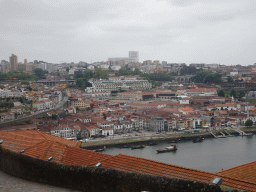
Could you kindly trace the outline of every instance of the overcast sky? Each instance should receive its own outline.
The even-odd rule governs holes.
[[[17,55],[20,63],[26,58],[30,61],[39,60],[56,63],[63,62],[76,62],[83,61],[88,62],[105,61],[110,57],[127,57],[130,50],[139,51],[140,56],[139,60],[155,60],[166,61],[170,63],[217,63],[229,65],[239,64],[244,65],[250,65],[256,62],[256,0],[0,0],[0,59],[9,60],[9,56],[13,53]]]

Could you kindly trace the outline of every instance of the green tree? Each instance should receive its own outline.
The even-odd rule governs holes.
[[[247,119],[246,123],[245,121],[245,126],[252,126],[253,125],[253,121],[249,119]]]
[[[150,74],[146,73],[142,74],[141,76],[150,81],[172,81],[172,75],[170,73],[164,72],[160,72],[158,73],[154,73]]]
[[[32,80],[36,77],[33,75],[32,75],[22,72],[15,72],[1,73],[0,71],[0,80],[7,80],[11,79],[26,80]]]
[[[42,79],[46,78],[44,72],[41,68],[38,68],[34,69],[34,72],[37,79]]]
[[[75,79],[82,78],[83,78],[83,71],[81,70],[77,70],[79,71],[75,71],[74,76]]]
[[[93,72],[90,70],[88,69],[84,71],[83,74],[83,78],[86,79],[87,79],[87,81],[91,78],[93,77]]]
[[[229,76],[228,75],[227,81],[229,82],[233,82],[233,78]]]
[[[214,73],[211,71],[199,71],[201,72],[197,72],[196,76],[192,78],[193,81],[197,83],[221,83],[222,81],[222,75],[219,73]]]
[[[233,89],[232,89],[230,94],[232,98],[232,95],[235,99],[236,97],[236,91]]]
[[[186,66],[184,65],[180,70],[179,72],[181,76],[186,75],[195,75],[197,71],[198,73],[200,70],[195,68],[194,66]]]
[[[22,80],[21,83],[21,85],[29,85],[29,81],[25,80]]]
[[[241,91],[239,94],[239,98],[241,98],[245,96],[245,91]]]
[[[101,68],[97,68],[97,70],[96,68],[93,74],[93,77],[99,79],[108,79],[109,77],[108,71]]]
[[[225,97],[225,94],[223,90],[221,90],[218,92],[218,96],[223,97]]]
[[[126,68],[121,68],[118,72],[118,74],[116,75],[121,76],[136,75],[140,75],[143,73],[137,68],[133,71]]]
[[[84,87],[85,86],[84,81],[84,79],[83,78],[79,78],[77,79],[76,80],[76,85],[79,87]]]

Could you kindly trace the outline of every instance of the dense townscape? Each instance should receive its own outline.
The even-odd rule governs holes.
[[[217,64],[198,64],[172,63],[147,60],[142,63],[138,62],[138,52],[130,51],[128,58],[109,58],[107,62],[100,62],[89,64],[84,62],[52,64],[41,61],[27,62],[26,58],[23,63],[19,62],[16,55],[12,54],[9,62],[2,60],[0,68],[2,77],[0,93],[1,101],[1,124],[21,119],[27,120],[15,124],[14,129],[20,129],[24,127],[34,129],[36,128],[54,135],[75,140],[92,139],[99,137],[105,137],[136,132],[148,131],[153,132],[176,132],[183,131],[192,132],[230,127],[236,127],[255,124],[256,119],[255,94],[256,65],[243,66],[239,65],[229,66]],[[64,98],[68,99],[57,108],[56,107]],[[25,119],[34,114],[38,114],[35,118]]]
[[[105,0],[38,0],[34,1],[8,0],[0,0],[1,45],[0,56],[0,191],[68,191],[115,192],[256,192],[256,63],[255,58],[256,0],[208,0],[125,0],[121,1]]]
[[[255,96],[256,92],[256,64],[245,66],[238,65],[230,66],[218,64],[192,63],[188,65],[184,63],[172,63],[149,60],[139,63],[139,53],[131,50],[128,58],[109,58],[107,62],[85,63],[87,62],[54,64],[40,61],[18,63],[18,57],[12,53],[9,61],[2,60],[0,67],[0,154],[7,162],[10,157],[14,165],[22,159],[24,171],[19,172],[11,166],[2,168],[7,173],[30,180],[48,183],[57,186],[84,190],[89,188],[94,189],[100,186],[89,184],[100,178],[104,178],[100,188],[111,188],[113,181],[109,182],[105,175],[110,172],[98,172],[91,169],[101,167],[111,172],[111,177],[117,178],[115,187],[122,186],[125,179],[132,177],[132,181],[126,183],[130,191],[134,190],[134,179],[139,182],[149,182],[149,189],[153,188],[156,183],[164,188],[180,190],[185,186],[189,186],[190,190],[198,188],[208,191],[222,191],[218,186],[223,182],[222,187],[253,191],[255,190],[254,174],[251,170],[255,162],[242,165],[242,169],[233,168],[214,173],[206,172],[122,154],[113,156],[82,148],[93,144],[104,146],[103,142],[112,141],[125,142],[129,139],[139,139],[136,141],[153,141],[153,137],[157,139],[164,135],[171,136],[178,134],[188,135],[210,133],[216,138],[226,137],[223,132],[217,136],[212,133],[216,130],[236,130],[240,135],[247,136],[239,128],[253,126],[256,122]],[[49,175],[51,169],[58,169],[57,174],[95,174],[94,178],[81,185],[73,176],[67,183],[64,178],[61,182],[57,181],[58,176]],[[27,166],[34,166],[31,170],[48,169],[43,176],[33,172],[23,175]],[[156,151],[162,153],[178,150],[176,144]],[[180,184],[174,186],[167,184],[177,178]],[[193,140],[193,142],[203,142],[201,136]],[[131,147],[131,149],[145,148],[141,145]],[[250,169],[250,177],[246,176],[245,171]],[[71,165],[80,166],[79,170],[74,169]],[[152,176],[157,182],[146,178]],[[38,164],[34,159],[43,160]],[[137,189],[145,189],[140,184]],[[216,186],[211,188],[210,181]],[[155,141],[148,145],[157,145]],[[177,139],[170,142],[179,142]],[[58,165],[67,165],[64,168]],[[46,164],[52,162],[58,164]]]

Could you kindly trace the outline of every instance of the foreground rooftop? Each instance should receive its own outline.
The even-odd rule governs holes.
[[[223,182],[221,186],[250,191],[256,191],[256,161],[242,165],[216,173],[211,173],[183,167],[159,162],[147,159],[136,157],[120,154],[113,156],[79,148],[80,144],[79,142],[72,141],[38,131],[32,130],[25,131],[0,131],[0,140],[4,140],[1,146],[14,152],[19,153],[24,150],[22,154],[35,158],[45,160],[52,156],[52,161],[57,163],[64,164],[84,166],[94,167],[98,162],[102,162],[102,168],[112,169],[129,172],[133,172],[143,174],[150,175],[194,181],[209,184],[214,177],[217,176],[222,178]]]

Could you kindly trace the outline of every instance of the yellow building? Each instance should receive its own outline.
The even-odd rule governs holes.
[[[79,99],[73,99],[75,100],[71,100],[71,106],[77,108],[81,109],[85,109],[90,107],[90,102],[88,101],[83,100]]]
[[[63,90],[64,89],[67,87],[67,84],[60,84],[60,86]]]

